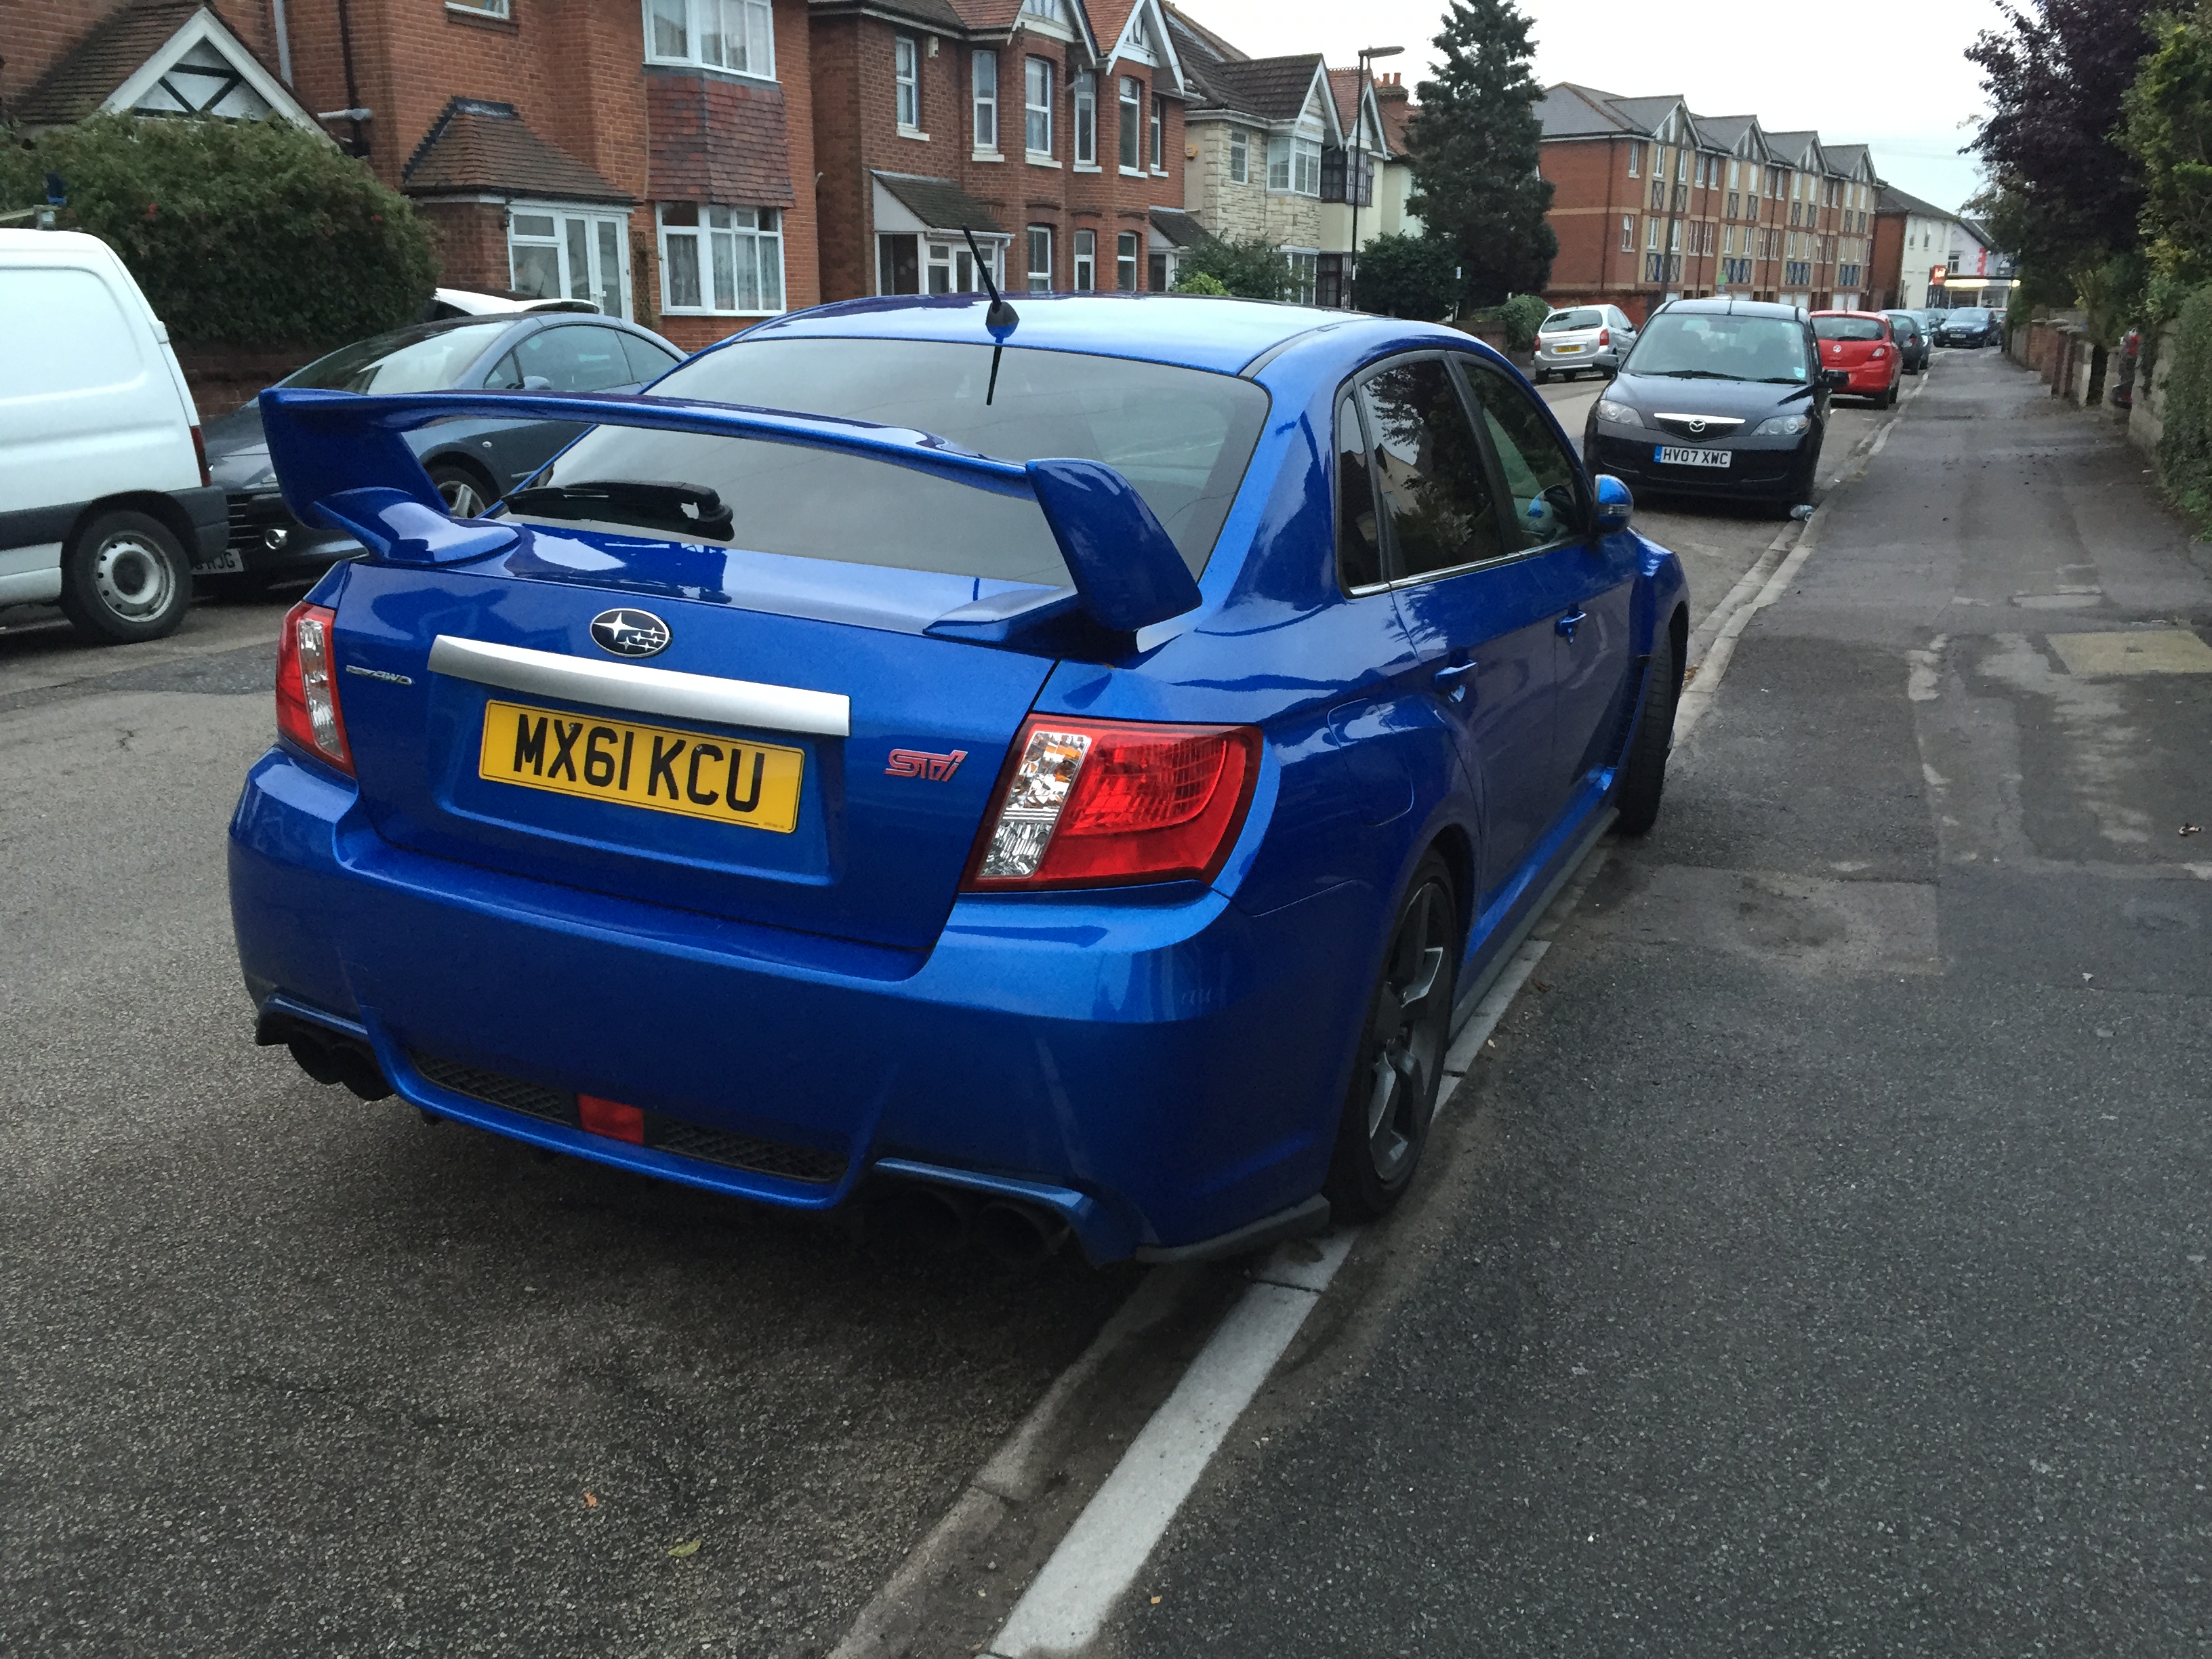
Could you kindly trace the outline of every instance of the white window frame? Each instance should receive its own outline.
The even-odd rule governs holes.
[[[1620,251],[1633,252],[1635,247],[1635,220],[1633,216],[1622,216],[1620,222],[1621,231]]]
[[[1117,161],[1120,173],[1130,176],[1143,176],[1143,101],[1146,84],[1136,77],[1119,76],[1117,107]]]
[[[971,57],[971,119],[974,150],[980,155],[996,156],[1000,149],[999,55],[994,50],[975,49]]]
[[[743,207],[722,204],[656,203],[654,216],[661,276],[661,310],[667,315],[773,316],[787,310],[788,298],[785,277],[782,210],[773,207]],[[753,252],[757,280],[761,271],[762,244],[773,243],[776,304],[747,307],[738,303],[734,259],[741,246]],[[681,240],[692,243],[691,264],[697,277],[700,304],[678,304],[675,299],[678,261],[672,253],[672,244]],[[732,303],[726,307],[717,303],[715,273],[716,240],[722,236],[729,237],[732,259]],[[699,222],[696,225],[669,224],[667,216],[670,208],[694,210]],[[729,214],[733,222],[725,227],[713,224],[709,215]],[[735,222],[738,215],[752,216],[750,226]],[[763,217],[774,219],[772,228],[762,225]]]
[[[1249,136],[1244,128],[1231,126],[1228,139],[1228,178],[1230,182],[1239,185],[1247,185],[1250,182],[1249,162]]]
[[[1134,232],[1119,232],[1116,240],[1116,291],[1136,292],[1141,273],[1140,264],[1143,255],[1139,235]],[[1126,286],[1121,282],[1124,268],[1129,275]]]
[[[1661,222],[1656,216],[1646,219],[1646,252],[1658,252],[1660,245],[1660,230]]]
[[[1321,143],[1297,134],[1270,134],[1268,147],[1267,188],[1272,193],[1297,195],[1316,198],[1320,196]]]
[[[1291,248],[1282,250],[1291,269],[1291,292],[1285,296],[1293,302],[1310,306],[1315,303],[1318,280],[1318,250]]]
[[[1164,114],[1165,100],[1155,92],[1150,100],[1150,171],[1163,177],[1165,173]]]
[[[1643,146],[1641,143],[1632,142],[1628,145],[1628,156],[1627,176],[1631,178],[1639,178]]]
[[[510,289],[520,289],[514,264],[514,251],[519,246],[554,250],[561,297],[583,297],[600,304],[604,314],[629,318],[635,312],[630,279],[628,215],[625,211],[571,203],[518,202],[508,204],[506,226]],[[614,231],[616,310],[607,312],[598,290],[576,295],[572,249],[565,234],[564,221],[582,220],[587,226],[587,252],[598,244],[600,226],[611,226]],[[550,217],[554,230],[543,237],[517,231],[516,218]]]
[[[643,0],[645,60],[649,63],[678,64],[773,82],[776,78],[774,15],[771,0]],[[723,26],[724,57],[728,58],[728,23],[736,18],[744,34],[742,65],[704,56],[704,44],[709,32],[702,24],[715,14]],[[683,16],[682,52],[662,52],[656,25],[678,13]],[[765,64],[754,63],[756,45],[764,49]],[[503,3],[499,15],[507,15]]]
[[[1097,170],[1097,76],[1093,70],[1082,70],[1073,77],[1072,86],[1073,110],[1073,166],[1079,170]]]
[[[918,37],[902,33],[894,37],[895,118],[898,131],[908,136],[923,136],[920,125],[920,48]]]
[[[1053,286],[1053,228],[1048,225],[1031,224],[1026,228],[1025,246],[1027,258],[1026,283],[1030,292],[1050,292]],[[1042,256],[1041,264],[1039,258],[1040,251]]]
[[[1054,64],[1050,59],[1031,55],[1024,58],[1024,149],[1027,158],[1034,161],[1052,161],[1054,155]],[[1040,145],[1033,142],[1040,130],[1044,142]]]
[[[446,9],[466,15],[507,21],[511,16],[509,0],[445,0]]]
[[[1074,292],[1095,292],[1097,284],[1097,230],[1090,228],[1079,228],[1073,234],[1073,281]]]

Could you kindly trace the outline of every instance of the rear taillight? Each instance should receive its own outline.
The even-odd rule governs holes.
[[[336,686],[332,644],[335,615],[330,608],[302,603],[288,613],[280,635],[276,686],[278,726],[281,735],[317,758],[349,775],[354,771]]]
[[[1019,890],[1212,878],[1218,871],[1243,822],[1258,769],[1261,736],[1256,728],[1135,724],[1031,716],[1018,738],[1010,768],[963,884],[968,890]]]
[[[1609,329],[1601,329],[1597,343],[1601,346],[1607,346],[1610,343],[1610,333]]]
[[[202,428],[195,423],[190,429],[202,487],[208,487],[213,483]]]
[[[1887,346],[1876,345],[1870,353],[1870,360],[1879,360],[1886,357],[1887,349]]]

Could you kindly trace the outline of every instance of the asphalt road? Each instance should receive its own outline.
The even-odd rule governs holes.
[[[2212,555],[2149,500],[2141,462],[2101,417],[2054,404],[2033,377],[1990,354],[1948,354],[1865,475],[1838,497],[1790,591],[1750,623],[1711,714],[1678,752],[1659,829],[1614,851],[1453,1105],[1413,1208],[1364,1241],[1127,1597],[1100,1650],[1130,1659],[1158,1655],[2178,1655],[2212,1653],[2212,848],[2181,826],[2212,823]]]
[[[1135,1270],[1006,1272],[976,1256],[943,1259],[529,1150],[307,1082],[281,1050],[257,1049],[229,939],[222,831],[245,768],[270,738],[275,603],[202,609],[165,645],[96,651],[34,624],[0,641],[0,1653],[13,1655],[781,1655],[818,1652],[1128,1290]]]

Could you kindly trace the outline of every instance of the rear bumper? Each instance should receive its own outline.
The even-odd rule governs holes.
[[[227,495],[222,538],[200,562],[214,570],[260,574],[296,570],[303,573],[325,568],[338,560],[356,556],[364,550],[359,542],[343,532],[309,528],[295,519],[278,492],[236,490]]]
[[[1887,392],[1895,378],[1896,366],[1891,360],[1886,360],[1879,364],[1870,364],[1852,369],[1843,395],[1861,396],[1879,396]]]
[[[1017,1194],[1062,1213],[1094,1261],[1209,1240],[1301,1204],[1322,1184],[1371,962],[1343,943],[1379,933],[1376,895],[1352,884],[1257,917],[1194,885],[1164,898],[962,899],[927,957],[902,966],[856,951],[848,964],[779,957],[777,933],[410,853],[378,838],[349,786],[276,749],[252,771],[230,830],[231,891],[241,964],[256,1004],[304,1010],[364,1035],[397,1091],[419,1107],[536,1144],[680,1182],[793,1207],[831,1208],[870,1178],[936,1179]],[[702,1158],[589,1133],[526,1103],[529,1090],[611,1097],[677,1124],[810,1155],[810,1180]],[[518,1084],[523,1092],[448,1085],[474,1071]]]
[[[1613,370],[1619,367],[1620,353],[1619,347],[1588,348],[1577,352],[1565,355],[1539,346],[1534,356],[1534,367],[1547,372],[1567,373],[1594,369]]]

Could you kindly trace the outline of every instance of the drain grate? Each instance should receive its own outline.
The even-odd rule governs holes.
[[[832,1185],[844,1174],[846,1160],[836,1153],[709,1127],[656,1112],[643,1113],[645,1146],[680,1157],[805,1184]],[[438,1086],[497,1107],[574,1128],[581,1127],[574,1095],[441,1056],[411,1051],[409,1060],[422,1076]]]

